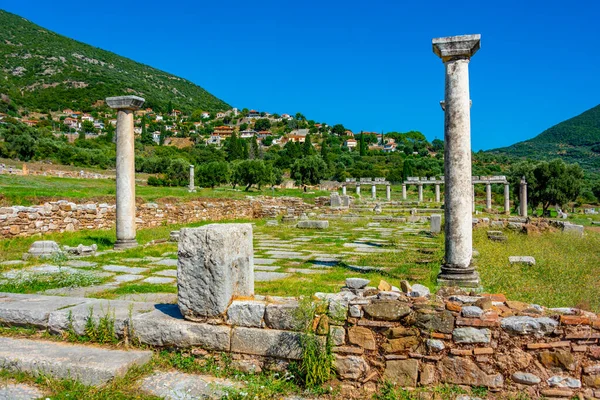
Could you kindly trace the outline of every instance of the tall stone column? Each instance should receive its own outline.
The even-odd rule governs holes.
[[[423,184],[418,184],[418,200],[419,202],[423,202]]]
[[[345,195],[347,194],[347,190],[346,185],[342,185],[342,195],[346,196]]]
[[[523,176],[520,182],[520,215],[523,217],[527,217],[528,215],[527,192],[527,183],[525,177]]]
[[[189,187],[188,191],[191,192],[196,192],[195,186],[195,182],[194,165],[190,165],[189,168],[190,168],[189,175]]]
[[[445,151],[444,155],[445,175],[445,261],[438,276],[438,284],[468,287],[479,287],[480,283],[479,276],[472,264],[472,219],[473,197],[469,195],[469,191],[473,192],[471,164],[470,115],[470,103],[468,65],[470,59],[480,47],[480,34],[432,39],[434,53],[440,57],[445,65],[444,134]]]
[[[440,201],[440,186],[439,184],[435,184],[435,202],[439,203]]]
[[[475,201],[475,185],[472,185],[472,213],[474,214],[476,210],[475,206],[476,202]]]
[[[491,185],[492,184],[488,183],[486,185],[486,211],[489,212],[491,211],[492,207],[492,196]]]
[[[391,185],[389,184],[387,185],[386,186],[386,197],[387,201],[391,201]]]
[[[134,132],[134,111],[140,108],[146,100],[137,96],[119,96],[106,98],[108,106],[117,110],[116,141],[116,236],[115,249],[137,247],[136,233],[135,175]]]
[[[360,198],[360,185],[358,182],[356,185],[356,193]]]
[[[403,184],[402,187],[402,198],[403,200],[407,200],[407,189],[406,184]]]
[[[372,193],[372,198],[375,199],[376,199],[376,185],[372,185],[371,191]]]
[[[504,213],[506,214],[510,214],[510,190],[509,185],[507,182],[504,186]]]

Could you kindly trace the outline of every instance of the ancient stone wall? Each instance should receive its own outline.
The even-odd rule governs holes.
[[[292,214],[297,216],[315,209],[315,205],[304,203],[302,199],[291,197],[258,197],[238,200],[228,199],[200,199],[183,203],[171,204],[145,203],[137,205],[137,224],[139,228],[159,226],[165,224],[182,224],[200,221],[212,221],[261,218],[275,218],[282,214]],[[63,200],[30,207],[18,206],[0,207],[0,237],[30,236],[39,233],[75,231],[83,229],[109,229],[115,225],[115,206],[104,203],[77,204]]]

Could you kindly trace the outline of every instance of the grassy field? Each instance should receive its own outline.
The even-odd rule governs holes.
[[[34,176],[24,176],[0,174],[0,206],[21,205],[27,206],[41,204],[45,202],[64,199],[76,202],[93,201],[115,202],[115,181],[110,179],[82,179]],[[172,201],[191,200],[199,198],[244,198],[248,196],[264,195],[269,196],[294,196],[309,200],[318,196],[328,196],[330,192],[322,191],[316,191],[304,192],[299,189],[276,189],[264,188],[260,190],[255,188],[245,191],[241,188],[222,187],[214,189],[198,189],[196,193],[189,193],[186,187],[156,187],[145,185],[145,179],[137,178],[136,183],[136,197],[145,202],[150,202],[168,198]]]

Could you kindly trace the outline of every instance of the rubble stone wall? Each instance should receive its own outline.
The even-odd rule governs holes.
[[[298,216],[304,213],[309,213],[317,206],[305,203],[302,199],[293,197],[258,197],[245,199],[201,199],[175,204],[161,204],[153,203],[137,204],[137,223],[140,228],[160,226],[166,224],[182,224],[200,221],[214,221],[238,219],[273,218],[283,214],[292,214]],[[115,225],[115,205],[104,203],[77,204],[63,200],[30,207],[20,206],[0,207],[0,238],[25,237],[40,233],[74,231],[85,229],[109,229]]]

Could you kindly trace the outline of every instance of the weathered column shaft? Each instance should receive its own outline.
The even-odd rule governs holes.
[[[386,185],[386,197],[387,201],[391,201],[391,187],[390,185]]]
[[[375,199],[376,199],[376,186],[374,185],[372,185],[372,189],[371,190],[372,194],[372,198]]]
[[[402,187],[402,198],[403,200],[407,200],[407,188],[405,184],[403,184]]]
[[[117,241],[115,246],[130,247],[134,245],[136,234],[136,217],[135,186],[134,119],[134,111],[127,109],[119,109],[117,115],[116,138],[116,233]]]
[[[439,203],[440,201],[440,186],[439,184],[435,184],[435,202]]]
[[[356,194],[360,196],[360,186],[358,183],[356,186]]]
[[[488,183],[486,185],[486,211],[491,211],[492,207],[492,196],[491,185],[492,184]]]
[[[190,165],[189,178],[189,190],[190,192],[194,192],[195,190],[195,182],[194,165]]]
[[[346,185],[343,185],[342,188],[342,195],[346,195],[347,194],[346,189],[347,191],[346,186]]]
[[[524,177],[523,178],[520,183],[520,213],[522,217],[527,217],[528,215],[527,193],[527,183]]]
[[[423,186],[424,185],[420,184],[418,186],[418,200],[419,202],[423,202]]]
[[[471,141],[469,78],[468,67],[470,58],[480,47],[480,34],[433,39],[434,52],[441,58],[445,66],[444,130],[445,204],[445,263],[438,278],[438,283],[462,286],[479,286],[479,277],[472,265],[472,222],[473,196],[468,193],[473,191],[471,160]]]
[[[510,214],[510,191],[509,184],[505,184],[504,187],[504,213],[506,214]]]

